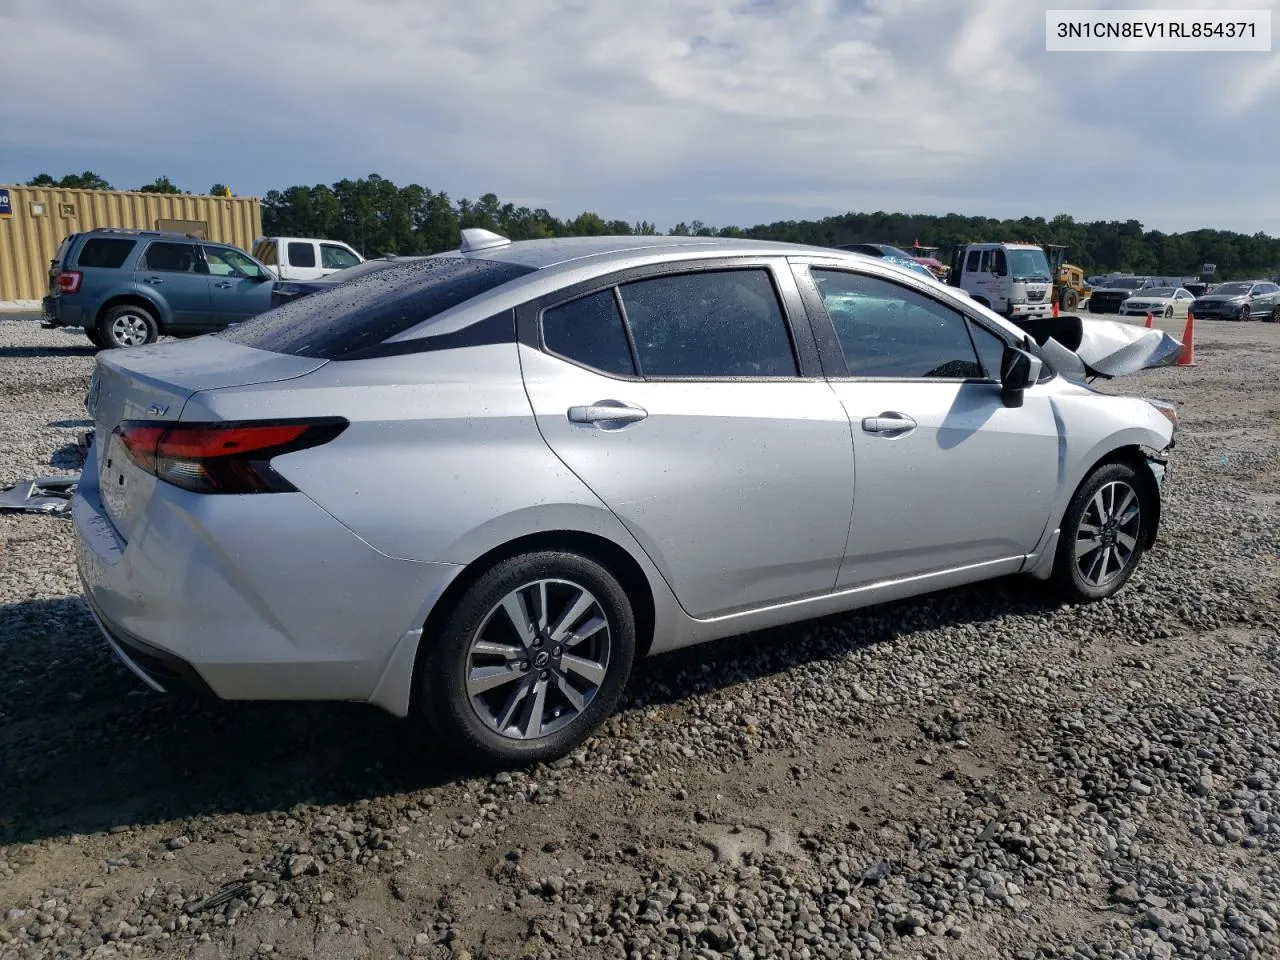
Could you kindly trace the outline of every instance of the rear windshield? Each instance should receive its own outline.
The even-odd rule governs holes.
[[[84,244],[77,258],[77,265],[82,268],[98,268],[117,269],[122,266],[132,250],[136,241],[131,239],[96,237],[91,237]]]
[[[380,343],[504,283],[534,271],[531,266],[457,257],[431,257],[367,275],[287,303],[215,335],[242,345],[273,352],[320,359],[341,360]]]

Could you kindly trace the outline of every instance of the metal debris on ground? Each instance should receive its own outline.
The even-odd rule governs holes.
[[[27,512],[66,515],[70,512],[72,498],[79,480],[79,474],[69,476],[37,478],[18,483],[0,491],[0,512]]]

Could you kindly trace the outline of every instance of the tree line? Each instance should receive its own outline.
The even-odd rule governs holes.
[[[945,262],[953,250],[967,242],[996,241],[1060,244],[1068,248],[1068,258],[1090,274],[1115,270],[1154,275],[1197,275],[1205,263],[1216,264],[1216,279],[1264,277],[1280,273],[1280,240],[1261,232],[1251,235],[1209,228],[1174,234],[1145,229],[1138,220],[1079,222],[1069,215],[1002,220],[953,214],[849,213],[813,220],[788,220],[746,227],[708,225],[699,220],[677,223],[666,234],[760,239],[832,246],[855,242],[885,242],[905,246],[915,243],[939,248]],[[376,174],[362,178],[269,191],[262,200],[263,226],[267,235],[316,236],[345,241],[367,256],[428,254],[456,248],[460,228],[477,227],[491,230],[515,240],[590,235],[655,235],[660,232],[651,221],[608,220],[589,210],[566,220],[546,211],[502,202],[494,193],[458,200],[416,184],[401,186]],[[114,189],[91,170],[57,179],[45,173],[31,179],[27,185],[88,189]],[[144,192],[183,193],[166,175],[134,189]],[[229,191],[217,182],[206,193],[221,196]]]

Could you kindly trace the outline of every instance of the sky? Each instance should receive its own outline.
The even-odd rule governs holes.
[[[1280,53],[1046,53],[1045,8],[1272,8],[1273,0],[471,0],[256,0],[252,3],[195,3],[188,0],[1,0],[0,5],[0,184],[91,169],[119,188],[133,188],[163,175],[197,193],[218,181],[245,195],[372,174],[473,199],[485,193],[569,218],[587,209],[609,219],[741,225],[876,210],[1003,217],[1071,215],[1080,220],[1128,220],[1170,232],[1205,227],[1280,235],[1276,158],[1280,145]]]

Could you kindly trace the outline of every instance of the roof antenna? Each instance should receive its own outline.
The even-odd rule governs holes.
[[[509,245],[511,241],[507,238],[493,232],[478,228],[466,228],[461,231],[461,253],[467,253],[481,251]]]

